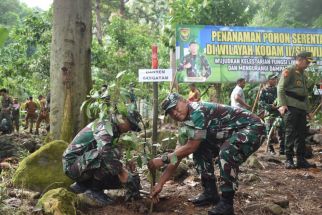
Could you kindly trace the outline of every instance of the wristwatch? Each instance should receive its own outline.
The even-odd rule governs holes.
[[[161,159],[164,165],[165,164],[169,164],[170,162],[170,160],[168,156],[168,153],[164,153],[161,157]]]

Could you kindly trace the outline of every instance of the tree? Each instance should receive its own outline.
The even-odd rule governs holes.
[[[322,4],[320,0],[260,0],[258,2],[261,8],[256,15],[251,25],[260,26],[283,27],[322,27],[322,16],[321,12],[322,8]]]
[[[12,26],[16,24],[24,17],[31,12],[31,10],[27,8],[28,7],[21,3],[17,0],[1,0],[0,3],[0,24],[7,26]]]
[[[55,0],[53,4],[53,31],[51,51],[50,77],[51,89],[51,102],[50,123],[52,135],[56,139],[62,139],[69,142],[85,124],[85,116],[79,112],[81,104],[85,99],[91,87],[91,78],[90,65],[92,29],[91,18],[91,1],[85,0]]]

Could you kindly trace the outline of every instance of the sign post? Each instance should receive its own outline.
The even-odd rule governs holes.
[[[162,82],[167,81],[171,82],[172,80],[172,69],[158,69],[158,57],[157,46],[153,44],[152,49],[152,69],[139,69],[139,82],[153,82],[153,115],[152,136],[152,148],[151,146],[152,157],[155,157],[156,152],[156,148],[155,146],[157,143],[157,131],[158,109],[158,82]],[[152,180],[151,186],[151,190],[152,190],[155,183],[155,172],[151,172]],[[153,210],[153,202],[151,202],[150,213],[151,214]]]

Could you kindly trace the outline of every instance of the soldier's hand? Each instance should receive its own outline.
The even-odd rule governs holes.
[[[282,116],[288,111],[288,110],[287,106],[282,106],[278,108],[278,110]]]
[[[159,194],[162,190],[163,186],[158,183],[158,184],[154,186],[152,191],[151,196],[150,196],[154,204],[155,203],[159,202]]]
[[[151,160],[148,162],[148,167],[150,171],[152,171],[159,168],[159,167],[163,166],[163,163],[161,159],[160,158],[156,158]]]

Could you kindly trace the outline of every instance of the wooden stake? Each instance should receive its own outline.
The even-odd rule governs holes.
[[[259,90],[258,90],[255,101],[252,108],[252,112],[254,113],[256,106],[258,102],[260,93],[263,87],[263,84],[260,84]]]

